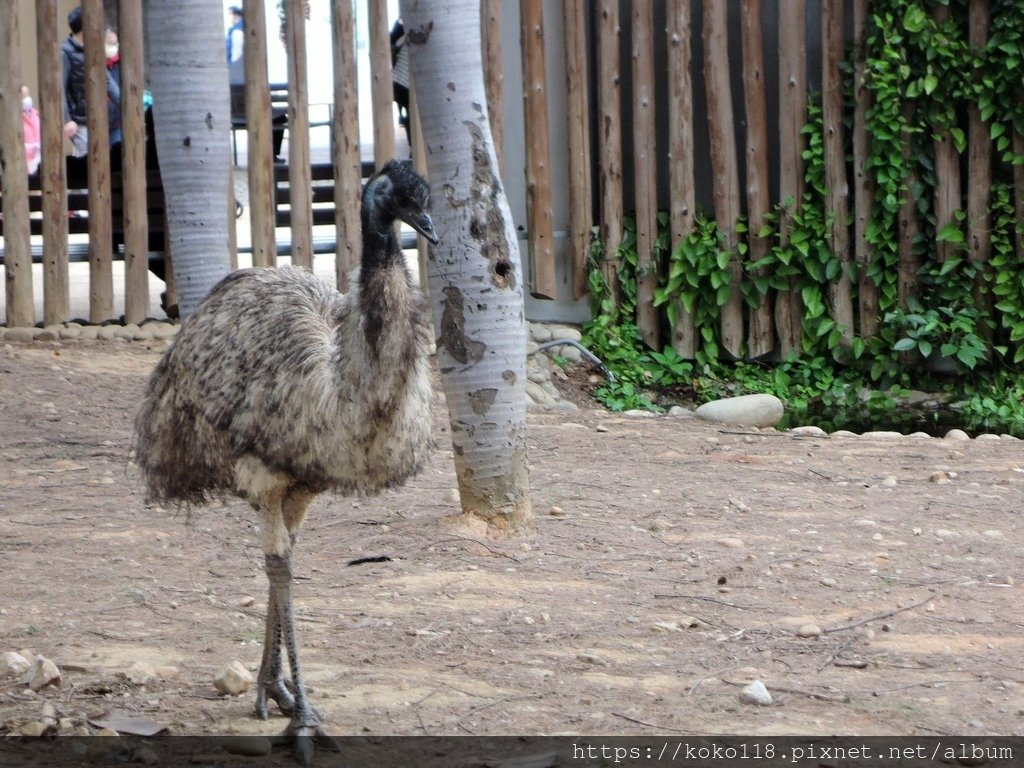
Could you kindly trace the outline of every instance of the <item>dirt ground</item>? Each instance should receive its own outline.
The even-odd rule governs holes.
[[[369,500],[324,496],[312,508],[298,546],[296,598],[304,672],[332,733],[357,734],[920,734],[1024,735],[1024,611],[1020,594],[1024,497],[1024,441],[804,437],[659,417],[617,416],[591,406],[574,413],[529,413],[535,537],[517,540],[474,540],[443,519],[458,510],[443,401],[435,409],[440,448],[423,474],[402,489]],[[145,715],[177,734],[274,734],[285,719],[255,720],[252,693],[220,697],[211,683],[219,668],[236,658],[255,673],[260,658],[267,585],[254,512],[242,502],[205,509],[191,520],[145,505],[138,476],[128,463],[130,424],[145,376],[158,359],[161,345],[82,342],[0,348],[0,650],[44,655],[62,668],[62,685],[35,694],[17,681],[0,681],[0,733],[16,733],[50,702],[72,732],[89,730],[83,720],[109,712]],[[758,678],[774,697],[770,707],[740,702],[741,687]],[[153,665],[158,678],[138,686],[124,676],[136,661]]]

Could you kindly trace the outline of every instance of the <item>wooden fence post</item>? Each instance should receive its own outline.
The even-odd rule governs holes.
[[[90,321],[96,324],[113,317],[112,224],[107,73],[105,51],[105,25],[102,0],[82,0],[83,45],[85,54],[85,94],[87,111],[89,215]]]
[[[549,127],[547,103],[543,11],[543,0],[522,0],[520,7],[521,17],[522,55],[526,144],[527,233],[529,246],[529,291],[535,298],[554,299],[556,295],[549,150]]]
[[[669,173],[670,197],[669,201],[670,251],[680,246],[693,229],[695,212],[693,96],[691,69],[691,23],[690,0],[669,0],[667,8],[668,72],[669,81],[668,122],[672,128],[669,133]],[[696,351],[694,322],[692,314],[686,311],[681,301],[677,301],[675,310],[676,320],[671,330],[673,348],[682,357],[692,360]]]
[[[592,219],[592,197],[589,98],[589,80],[587,68],[587,45],[585,5],[583,0],[563,0],[563,13],[565,36],[565,61],[567,84],[567,137],[570,209],[570,256],[573,299],[579,299],[586,295],[588,279],[587,273]]]
[[[935,227],[937,233],[950,224],[956,225],[956,213],[961,210],[962,193],[959,155],[949,130],[937,136],[934,143],[934,166],[936,182],[934,207],[936,220]],[[937,260],[944,263],[957,249],[959,244],[946,240],[935,242]],[[936,5],[933,12],[934,17],[940,24],[948,19],[950,14],[948,6]]]
[[[388,21],[386,0],[369,0],[369,25],[370,63],[374,137],[374,162],[378,171],[395,156],[395,130],[394,126],[392,68],[390,48],[390,29]]]
[[[336,240],[335,268],[337,289],[347,291],[349,274],[357,266],[361,249],[361,224],[359,216],[359,202],[361,194],[361,171],[354,19],[351,0],[331,0],[334,80],[334,100],[332,122],[332,160],[335,178],[334,188]]]
[[[0,18],[0,47],[7,59],[0,71],[0,164],[4,169],[0,181],[4,203],[4,262],[5,266],[7,323],[8,327],[26,327],[34,324],[34,307],[28,195],[28,184],[21,102],[21,56],[19,12],[16,4],[6,3]]]
[[[843,339],[847,343],[852,341],[855,329],[853,309],[849,239],[849,188],[846,172],[845,149],[843,137],[843,109],[842,76],[840,66],[844,48],[843,37],[843,0],[822,0],[822,45],[823,53],[822,94],[822,115],[824,128],[825,202],[826,215],[833,217],[829,233],[829,246],[841,265],[841,274],[827,286],[832,317],[842,328]]]
[[[991,315],[993,310],[993,298],[985,283],[989,268],[988,262],[991,254],[991,238],[990,191],[992,184],[992,144],[988,126],[982,117],[978,104],[972,101],[968,106],[969,131],[968,136],[967,244],[969,257],[979,265],[973,292],[975,306],[981,312]],[[984,0],[969,0],[969,43],[974,52],[981,52],[988,40],[991,21],[988,2]],[[987,337],[991,338],[991,330],[983,323],[981,327]],[[975,72],[975,77],[981,77],[981,72]]]
[[[275,185],[273,167],[272,112],[267,65],[266,13],[263,0],[244,0],[245,42],[243,49],[245,112],[247,139],[247,167],[249,190],[249,212],[253,267],[273,267],[277,260],[275,233]]]
[[[144,116],[143,93],[145,86],[143,46],[143,23],[141,3],[130,0],[120,0],[119,18],[120,22],[119,34],[121,66],[122,150],[121,184],[124,224],[125,296],[125,321],[133,323],[141,323],[149,314],[149,282],[148,259],[149,246],[145,123]]]
[[[634,2],[632,8],[633,141],[637,263],[637,326],[645,343],[654,350],[661,351],[660,339],[659,312],[654,305],[654,296],[659,276],[659,267],[654,250],[657,237],[657,196],[656,137],[653,60],[653,9],[650,3]]]
[[[291,264],[313,268],[312,225],[312,207],[307,67],[306,53],[305,4],[300,0],[285,0],[286,18],[286,48],[288,55],[288,74],[289,78],[288,99],[289,151],[289,193],[291,220]]]
[[[854,259],[858,267],[858,309],[861,337],[867,339],[878,334],[880,323],[878,286],[868,275],[873,253],[866,234],[876,191],[876,185],[873,175],[868,173],[865,166],[870,152],[866,122],[867,111],[872,103],[872,92],[866,87],[865,78],[866,73],[865,30],[868,18],[867,0],[853,0],[854,31],[854,81],[855,101],[853,133],[854,211]]]
[[[742,357],[743,339],[743,302],[741,290],[742,271],[737,250],[738,243],[737,222],[740,216],[740,198],[729,62],[727,12],[726,2],[705,3],[703,10],[704,76],[707,99],[715,216],[722,236],[722,246],[730,255],[729,267],[731,292],[725,303],[719,307],[721,323],[721,340],[723,349],[735,359]]]
[[[801,210],[804,192],[803,129],[807,115],[806,26],[806,0],[779,0],[778,17],[779,41],[779,133],[780,151],[779,188],[780,202],[793,201],[782,213],[780,224],[780,240],[783,245],[787,244],[792,225],[792,213]],[[781,357],[785,359],[801,354],[802,340],[802,300],[791,279],[789,290],[782,290],[776,295],[775,318]]]
[[[620,31],[618,0],[601,0],[599,31],[599,70],[598,85],[600,120],[598,145],[599,153],[601,207],[601,234],[604,251],[603,276],[616,303],[620,295],[618,277],[619,262],[617,252],[622,240],[623,217],[621,111],[619,37]]]
[[[43,224],[43,322],[47,325],[65,321],[70,318],[70,289],[69,284],[66,168],[63,131],[64,119],[63,87],[61,81],[62,69],[57,0],[36,0],[37,46],[42,153],[40,172]]]
[[[917,201],[913,192],[918,180],[917,164],[909,162],[913,151],[913,135],[904,130],[903,141],[903,160],[910,166],[910,174],[906,181],[907,193],[901,204],[898,219],[898,242],[899,264],[897,283],[899,307],[906,309],[908,305],[908,300],[916,292],[916,276],[921,262],[915,246],[920,236],[920,223],[917,210]],[[911,125],[914,108],[909,104],[904,106],[903,111],[906,126]]]
[[[748,222],[749,261],[757,261],[769,254],[769,239],[758,235],[769,209],[768,147],[762,28],[762,0],[743,0],[741,5],[742,19],[742,41],[744,96],[746,119],[746,183]],[[750,309],[747,342],[747,356],[755,360],[771,352],[775,344],[772,323],[772,297],[769,291],[763,296],[759,307]],[[759,277],[762,271],[754,274]]]
[[[500,171],[504,175],[503,115],[503,78],[501,34],[501,0],[482,0],[482,30],[485,90],[488,106],[488,117]]]

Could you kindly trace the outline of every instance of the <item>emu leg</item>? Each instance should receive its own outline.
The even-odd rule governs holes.
[[[284,677],[282,669],[281,644],[282,635],[276,597],[276,587],[272,582],[269,587],[263,656],[257,680],[257,694],[255,708],[257,716],[264,720],[268,719],[268,698],[276,702],[283,713],[291,715],[294,708],[294,698],[289,687],[290,682]]]
[[[329,749],[340,751],[336,741],[324,729],[320,716],[308,702],[302,678],[295,639],[291,595],[292,570],[290,550],[283,555],[267,554],[265,558],[266,571],[271,584],[271,593],[274,598],[280,630],[285,647],[288,653],[295,692],[291,721],[285,731],[285,735],[294,741],[296,757],[305,766],[311,765],[315,743]]]

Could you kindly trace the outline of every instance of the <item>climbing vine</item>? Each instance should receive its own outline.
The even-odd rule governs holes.
[[[606,393],[633,407],[656,395],[646,388],[654,381],[690,382],[697,396],[753,388],[789,396],[798,402],[843,404],[844,392],[870,386],[878,392],[925,384],[947,390],[964,402],[964,413],[979,424],[993,420],[1011,430],[1024,433],[1024,406],[1019,366],[1024,358],[1024,224],[1015,213],[1024,190],[1013,169],[1024,162],[1024,5],[1017,0],[991,0],[991,28],[984,48],[970,46],[968,0],[871,0],[860,53],[849,49],[845,71],[847,126],[851,126],[856,87],[853,55],[863,56],[864,87],[871,96],[865,124],[868,154],[863,169],[874,191],[864,230],[869,252],[862,276],[878,287],[878,331],[846,343],[827,306],[829,288],[844,266],[830,250],[824,188],[824,145],[820,98],[810,97],[805,131],[805,192],[801,200],[782,201],[755,234],[738,221],[738,253],[730,253],[716,221],[698,214],[691,232],[673,248],[669,248],[665,214],[659,218],[663,253],[655,299],[667,327],[676,327],[681,310],[693,319],[697,349],[693,363],[644,348],[635,326],[636,282],[635,238],[630,224],[617,254],[621,295],[617,302],[601,283],[597,261],[590,277],[595,319],[587,326],[587,340],[619,362],[620,382],[631,386],[628,399],[620,389]],[[720,309],[737,286],[751,309],[789,289],[802,301],[801,358],[770,365],[720,362]],[[991,254],[986,264],[972,261],[968,240],[971,232],[964,201],[940,227],[936,214],[936,191],[946,181],[936,177],[935,142],[948,138],[967,169],[968,112],[975,108],[988,129],[994,152],[989,204]],[[770,251],[757,262],[746,261],[747,235],[770,239]],[[745,264],[741,282],[734,287],[727,267],[736,256]],[[908,276],[901,261],[901,235],[907,237],[903,250],[920,268]],[[935,379],[945,370],[960,375]]]

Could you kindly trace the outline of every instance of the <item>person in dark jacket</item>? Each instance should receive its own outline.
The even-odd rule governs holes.
[[[82,30],[82,12],[80,7],[76,7],[68,14],[68,24],[71,33],[62,46],[63,75],[62,80],[65,106],[64,113],[64,136],[71,140],[73,157],[82,157],[88,153],[88,136],[86,124],[85,61]],[[108,71],[107,82],[108,98],[120,104],[120,88]]]

